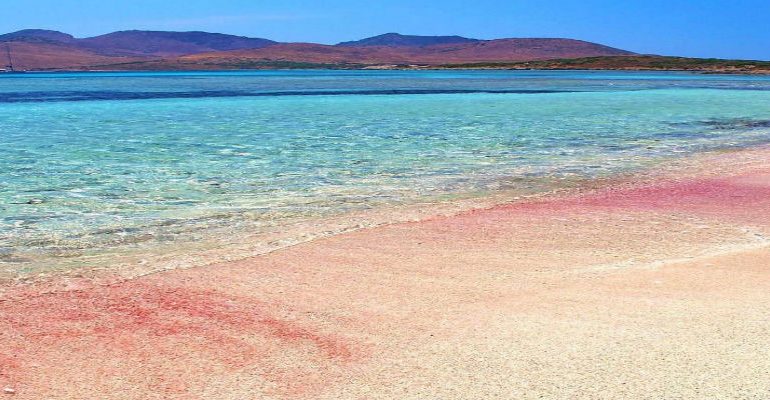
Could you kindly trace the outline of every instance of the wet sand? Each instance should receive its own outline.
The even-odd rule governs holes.
[[[623,184],[584,193],[508,204],[486,209],[345,233],[240,261],[159,273],[115,283],[69,277],[6,288],[0,305],[0,386],[16,399],[401,399],[555,398],[560,399],[755,399],[770,398],[770,152],[767,148],[704,157],[685,169],[642,184]]]

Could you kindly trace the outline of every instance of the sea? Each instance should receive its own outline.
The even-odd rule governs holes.
[[[96,271],[135,274],[217,263],[272,251],[319,237],[403,219],[406,212],[415,219],[437,205],[534,194],[648,168],[656,163],[701,152],[749,147],[770,142],[770,77],[664,72],[531,71],[377,71],[283,70],[275,71],[191,72],[100,72],[0,74],[0,278],[16,280],[61,273],[78,275]]]

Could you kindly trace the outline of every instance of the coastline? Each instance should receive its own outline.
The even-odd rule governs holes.
[[[519,71],[555,71],[578,72],[582,71],[593,72],[679,72],[709,75],[732,75],[765,76],[770,75],[770,70],[717,69],[655,68],[638,67],[608,68],[581,68],[558,67],[551,68],[537,67],[511,67],[505,66],[491,67],[412,65],[403,66],[399,65],[391,66],[362,66],[348,67],[331,64],[323,64],[318,66],[280,67],[269,65],[262,67],[245,68],[241,67],[194,68],[188,69],[118,69],[102,68],[94,69],[72,68],[36,69],[19,72],[32,74],[41,73],[74,73],[78,72],[89,73],[149,72],[222,72],[255,71],[330,70],[373,71],[389,70],[394,71]]]
[[[63,276],[6,289],[1,302],[0,386],[14,389],[16,398],[241,398],[258,395],[267,398],[460,398],[492,396],[582,398],[760,397],[770,390],[762,372],[770,369],[770,337],[767,332],[770,269],[770,146],[703,154],[678,159],[630,178],[596,182],[579,189],[511,202],[492,202],[470,209],[456,209],[318,238],[250,258],[117,280],[84,276]]]
[[[770,75],[770,61],[752,60],[740,60],[649,55],[625,55],[572,58],[538,59],[527,61],[490,61],[421,63],[411,62],[395,63],[391,62],[371,63],[360,61],[306,61],[301,58],[297,59],[276,60],[248,58],[238,59],[216,59],[201,62],[181,59],[173,60],[162,59],[140,60],[121,63],[28,69],[22,72],[38,73],[71,72],[205,72],[297,70],[404,71],[495,71],[535,71],[600,72],[604,71],[627,72],[683,72],[699,74],[763,76]]]
[[[87,279],[105,283],[129,280],[160,272],[203,267],[261,256],[317,240],[358,231],[396,224],[419,222],[440,217],[452,217],[471,212],[490,210],[499,207],[541,200],[555,200],[566,197],[585,196],[598,191],[619,189],[648,184],[661,180],[681,179],[715,172],[707,172],[701,167],[735,154],[740,156],[729,165],[734,173],[738,161],[757,151],[770,150],[770,144],[728,148],[644,160],[639,167],[598,177],[567,180],[544,177],[535,178],[522,189],[501,189],[479,193],[445,193],[444,198],[399,204],[378,205],[371,208],[277,221],[276,225],[255,231],[232,231],[222,227],[205,228],[205,239],[181,241],[170,244],[157,244],[145,247],[128,247],[115,244],[111,250],[107,249],[81,257],[55,259],[47,258],[21,265],[27,273],[6,273],[0,275],[0,294],[17,285],[32,285],[65,279]]]

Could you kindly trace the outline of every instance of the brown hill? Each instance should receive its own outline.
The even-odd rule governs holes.
[[[71,43],[76,40],[73,36],[62,32],[42,29],[27,29],[1,35],[0,36],[0,42],[13,41],[46,41],[64,43]]]
[[[175,56],[206,52],[259,48],[272,45],[277,42],[265,39],[195,31],[190,32],[143,31],[133,30],[116,32],[94,37],[77,40],[77,46],[107,55]]]
[[[628,55],[633,53],[589,42],[569,39],[513,39],[481,40],[452,36],[422,36],[387,34],[352,42],[345,42],[335,46],[309,43],[278,43],[265,39],[201,32],[122,31],[94,37],[79,39],[65,33],[46,30],[29,29],[0,36],[0,42],[11,43],[15,67],[19,69],[67,69],[76,67],[80,69],[197,69],[278,67],[287,63],[299,63],[311,66],[341,65],[373,66],[413,64],[428,65],[493,62],[510,62],[582,57]]]
[[[501,39],[495,40],[434,45],[418,47],[408,46],[333,46],[305,43],[279,44],[263,48],[198,54],[179,57],[178,61],[184,64],[194,63],[219,63],[226,64],[256,62],[274,62],[279,61],[338,64],[342,63],[353,64],[439,64],[520,61],[599,56],[628,55],[633,53],[593,43],[569,39]]]
[[[240,63],[244,62],[279,61],[337,64],[364,64],[401,63],[407,62],[416,57],[410,56],[414,50],[386,47],[352,47],[334,46],[309,43],[289,43],[273,45],[269,48],[203,53],[179,57],[177,60],[182,63]]]
[[[507,60],[512,61],[545,60],[559,58],[569,58],[603,56],[630,55],[635,53],[594,43],[579,40],[555,38],[511,38],[476,42],[457,45],[438,45],[429,47],[430,52],[422,54],[423,59],[431,63],[441,63],[443,59],[450,59],[450,63],[459,62],[482,62]]]
[[[379,46],[418,47],[445,44],[452,44],[478,42],[480,40],[456,36],[430,36],[404,35],[396,33],[388,33],[359,40],[338,43],[337,46],[352,46],[356,47],[369,46]]]
[[[15,70],[72,69],[91,66],[141,61],[145,61],[149,58],[105,56],[75,46],[54,42],[13,41],[0,44],[0,68],[9,64],[5,49],[7,45],[11,52],[13,64]]]
[[[42,68],[53,68],[74,65],[70,60],[80,57],[84,60],[93,58],[93,54],[120,58],[111,62],[120,62],[125,57],[152,57],[173,57],[182,55],[206,52],[258,48],[267,46],[277,43],[267,39],[203,32],[130,31],[123,31],[87,38],[75,38],[71,35],[56,31],[37,29],[27,29],[16,32],[0,35],[0,42],[11,42],[35,44],[46,44],[40,49],[47,54],[46,60],[50,63],[43,64],[33,59],[25,63]],[[61,53],[61,61],[54,57],[54,53]],[[33,48],[28,45],[23,47],[27,49]],[[19,64],[24,64],[25,56]],[[38,60],[42,57],[32,57]]]

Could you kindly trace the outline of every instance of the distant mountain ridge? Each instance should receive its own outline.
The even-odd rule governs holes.
[[[355,41],[342,42],[337,44],[339,46],[353,47],[366,46],[385,46],[408,47],[417,47],[446,44],[453,44],[478,42],[480,40],[457,36],[430,36],[404,35],[396,33],[388,33]]]
[[[272,40],[198,31],[182,32],[148,31],[131,30],[115,32],[95,37],[80,40],[84,47],[106,54],[125,55],[145,55],[168,56],[191,54],[210,51],[222,51],[244,49],[262,48],[277,43]]]
[[[75,38],[71,35],[62,32],[38,29],[27,29],[0,36],[0,42],[17,41],[31,42],[36,41],[41,41],[64,44],[74,46],[82,50],[91,51],[101,55],[114,56],[177,56],[205,52],[235,50],[240,49],[265,47],[277,43],[272,40],[198,31],[183,32],[161,31],[146,31],[134,30],[114,32],[98,36],[86,38]]]
[[[351,46],[334,46],[306,43],[282,43],[258,49],[246,49],[221,52],[196,54],[179,57],[176,61],[181,65],[187,64],[240,66],[244,68],[255,65],[274,63],[295,63],[379,65],[435,65],[461,63],[532,61],[562,58],[572,58],[602,56],[621,56],[634,54],[630,52],[593,43],[570,39],[534,38],[530,39],[503,39],[441,44],[423,46],[377,45]]]
[[[27,29],[0,36],[0,43],[6,42],[12,51],[15,66],[20,69],[179,69],[260,68],[271,65],[278,66],[300,64],[328,65],[333,64],[362,67],[384,65],[439,65],[456,63],[511,62],[586,57],[631,55],[635,53],[594,43],[571,39],[549,38],[521,38],[482,40],[458,36],[425,36],[388,33],[359,40],[329,45],[310,43],[281,43],[267,39],[196,31],[182,32],[132,30],[115,32],[88,38],[76,38],[66,33],[41,29]]]
[[[10,33],[0,35],[0,42],[13,41],[11,40],[27,41],[31,40],[36,41],[47,41],[67,43],[74,41],[76,39],[71,35],[57,31],[41,29],[26,29]]]

